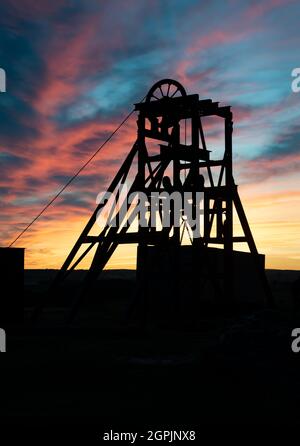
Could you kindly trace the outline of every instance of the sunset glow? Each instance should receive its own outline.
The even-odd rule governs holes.
[[[1,246],[7,246],[94,152],[127,114],[145,95],[154,82],[163,78],[173,78],[181,82],[189,94],[198,93],[201,99],[210,98],[232,107],[234,119],[233,149],[234,153],[234,176],[259,252],[266,254],[266,268],[287,269],[300,269],[300,95],[291,91],[292,69],[300,65],[298,36],[300,1],[286,0],[208,2],[192,0],[158,1],[78,1],[75,8],[66,0],[53,1],[9,0],[5,11],[1,16],[1,37],[0,64],[6,71],[7,91],[1,94],[0,146]],[[128,122],[65,192],[15,245],[26,248],[26,268],[59,268],[79,235],[95,207],[98,193],[105,190],[136,139],[136,116],[132,116]],[[108,268],[135,268],[135,246],[122,246],[111,259]],[[210,145],[218,144],[219,131],[210,127]],[[88,261],[80,266],[88,267]]]

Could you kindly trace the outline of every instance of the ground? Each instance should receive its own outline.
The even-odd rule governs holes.
[[[223,310],[203,308],[196,317],[197,323],[189,324],[182,321],[157,325],[128,319],[128,307],[135,290],[135,276],[133,272],[107,272],[97,284],[96,291],[71,325],[66,325],[63,316],[68,297],[62,301],[58,294],[33,327],[29,320],[33,305],[43,294],[54,272],[26,272],[25,325],[22,329],[15,327],[9,332],[7,349],[12,350],[1,368],[10,387],[8,403],[0,415],[10,422],[27,424],[68,423],[75,425],[94,422],[108,427],[119,422],[160,423],[161,428],[167,425],[189,423],[195,427],[207,423],[299,423],[300,401],[300,355],[291,351],[291,330],[300,326],[300,315],[295,297],[290,290],[297,277],[296,273],[268,272],[277,303],[275,308],[244,308]],[[80,273],[70,289],[76,288]]]

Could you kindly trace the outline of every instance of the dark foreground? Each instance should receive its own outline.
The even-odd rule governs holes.
[[[40,298],[47,286],[51,272],[28,272],[26,277],[25,314],[25,327],[21,330],[16,328],[7,333],[7,350],[11,352],[2,363],[3,382],[8,383],[8,402],[1,410],[2,421],[34,428],[51,425],[52,432],[56,425],[71,426],[74,431],[84,424],[93,424],[91,431],[100,435],[102,431],[120,427],[142,426],[149,430],[154,424],[161,429],[189,427],[196,430],[205,424],[268,423],[300,424],[300,353],[293,353],[291,331],[300,325],[300,315],[295,296],[291,297],[291,286],[297,275],[269,273],[277,304],[274,309],[253,308],[223,311],[203,308],[190,324],[184,321],[155,325],[148,321],[146,326],[135,320],[126,319],[134,288],[134,274],[129,272],[106,273],[104,280],[99,281],[93,296],[70,327],[66,325],[62,316],[68,299],[57,295],[34,328],[28,321],[32,306]]]

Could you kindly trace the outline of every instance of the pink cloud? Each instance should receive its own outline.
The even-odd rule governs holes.
[[[227,30],[215,30],[202,36],[195,40],[192,44],[188,49],[188,53],[190,54],[201,51],[206,50],[218,45],[222,45],[236,42],[241,40],[249,35],[249,30],[243,30],[237,31],[236,29],[232,30]]]
[[[239,170],[241,177],[245,180],[251,183],[257,182],[264,181],[271,177],[277,177],[285,176],[288,174],[297,172],[300,168],[300,154],[294,154],[284,155],[274,158],[266,158],[262,157],[251,160],[238,160],[236,164],[236,169]]]
[[[101,53],[101,45],[99,45],[98,54],[96,59],[94,52],[90,49],[92,41],[96,39],[97,32],[100,19],[97,15],[93,18],[89,18],[81,24],[81,29],[76,32],[70,31],[70,25],[56,25],[55,33],[45,50],[43,56],[46,72],[45,78],[32,105],[40,113],[46,116],[50,116],[56,112],[60,107],[77,98],[88,86],[83,79],[96,72],[101,66],[104,67],[105,63]],[[80,77],[83,81],[79,83]]]
[[[257,1],[256,3],[252,3],[246,10],[244,14],[245,18],[249,20],[253,20],[259,18],[277,8],[279,8],[287,5],[291,3],[295,3],[296,0],[267,0],[263,1]]]
[[[65,5],[67,4],[67,0],[42,0],[38,1],[32,0],[21,0],[23,1],[15,0],[6,0],[5,5],[14,17],[15,18],[21,18],[25,17],[28,19],[35,19],[48,18],[50,15],[59,10]]]

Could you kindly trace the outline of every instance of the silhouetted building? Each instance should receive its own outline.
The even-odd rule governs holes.
[[[190,246],[138,246],[137,277],[143,284],[147,307],[154,320],[156,314],[158,318],[169,319],[172,313],[183,317],[194,313],[196,317],[200,315],[196,309],[204,305],[212,306],[225,304],[244,305],[265,305],[265,292],[260,279],[260,274],[264,273],[265,255],[258,254],[258,262],[253,260],[253,256],[248,252],[233,251],[234,276],[233,280],[234,290],[233,297],[228,295],[224,301],[225,278],[224,261],[224,250],[216,248],[202,248]]]
[[[19,324],[23,321],[24,295],[24,248],[0,248],[0,273],[2,290],[0,300],[0,327],[4,328],[7,326]]]

